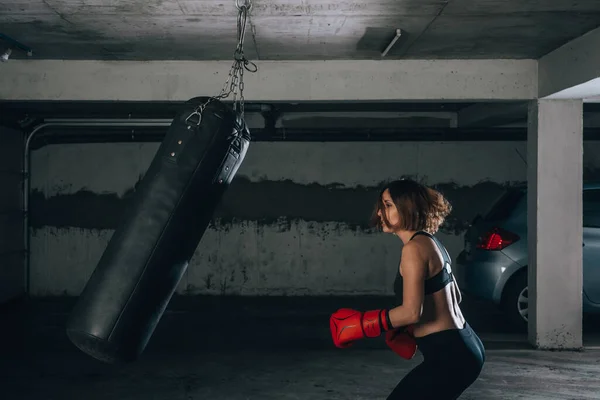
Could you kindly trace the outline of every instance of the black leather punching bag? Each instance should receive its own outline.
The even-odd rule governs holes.
[[[210,98],[200,97],[189,100],[173,121],[157,153],[134,195],[121,223],[112,236],[97,266],[80,296],[67,324],[67,336],[80,350],[97,359],[109,363],[134,361],[144,350],[192,257],[221,198],[245,157],[250,141],[250,135],[243,120],[239,119],[230,107],[216,99],[212,99],[201,113],[193,112]]]

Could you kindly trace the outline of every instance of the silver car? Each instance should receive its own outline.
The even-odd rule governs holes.
[[[526,186],[508,188],[484,216],[478,215],[471,224],[464,237],[464,248],[456,259],[455,274],[460,288],[466,294],[481,299],[493,302],[501,308],[515,328],[527,330],[528,304],[527,270],[528,260],[527,229],[527,193]],[[583,313],[600,313],[600,183],[583,185]]]

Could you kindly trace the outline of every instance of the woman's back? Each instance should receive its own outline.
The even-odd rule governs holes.
[[[432,293],[425,293],[421,317],[418,323],[414,325],[414,336],[421,337],[436,332],[451,329],[460,329],[464,327],[465,320],[459,306],[461,299],[460,292],[451,273],[451,264],[445,266],[450,271],[443,271],[446,260],[450,261],[445,249],[439,247],[433,238],[426,234],[418,234],[410,241],[411,245],[416,247],[428,262],[427,271],[426,290],[431,287]],[[449,279],[449,283],[445,284]]]

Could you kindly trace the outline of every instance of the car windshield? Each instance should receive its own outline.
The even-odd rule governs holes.
[[[484,220],[489,221],[497,221],[504,220],[509,217],[510,213],[513,211],[517,204],[522,198],[525,194],[525,191],[521,188],[512,188],[506,190],[498,199],[492,206],[488,212],[484,215]]]

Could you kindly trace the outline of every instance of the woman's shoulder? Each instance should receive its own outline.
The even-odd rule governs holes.
[[[408,252],[417,253],[419,254],[421,258],[428,260],[432,257],[438,253],[438,246],[435,239],[432,235],[421,234],[415,237],[404,246],[408,248]]]
[[[426,237],[421,238],[415,238],[407,243],[403,246],[402,255],[402,259],[418,261],[424,260],[428,260],[433,250],[428,242],[432,240]]]

